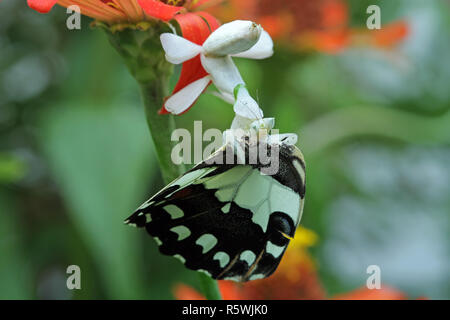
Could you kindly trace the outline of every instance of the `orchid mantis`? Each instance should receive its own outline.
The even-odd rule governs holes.
[[[180,114],[189,108],[212,81],[219,91],[219,95],[226,101],[234,105],[235,114],[246,119],[259,119],[263,118],[263,113],[256,102],[250,95],[240,74],[231,57],[239,57],[255,59],[263,59],[269,57],[273,54],[273,43],[271,37],[264,31],[260,25],[250,21],[237,20],[221,26],[208,37],[202,46],[198,45],[172,33],[163,33],[160,38],[167,60],[174,64],[179,64],[200,55],[203,68],[207,71],[208,75],[190,84],[167,99],[164,106],[166,110],[174,114]]]
[[[174,114],[179,114],[187,110],[212,81],[219,91],[218,95],[231,104],[236,115],[230,128],[234,131],[233,137],[238,139],[250,132],[256,132],[262,129],[269,134],[274,125],[274,118],[263,118],[263,112],[257,103],[250,95],[246,87],[245,83],[231,57],[238,57],[256,59],[263,59],[269,57],[273,54],[273,41],[267,32],[263,30],[261,26],[251,21],[236,20],[218,27],[205,41],[202,46],[198,45],[172,33],[163,33],[160,38],[167,60],[174,64],[179,64],[200,55],[203,68],[208,72],[207,76],[191,83],[167,99],[164,105],[165,109]],[[266,134],[263,139],[282,141],[287,144],[292,145],[296,143],[298,137],[294,134],[270,135]],[[240,128],[240,134],[235,133]]]

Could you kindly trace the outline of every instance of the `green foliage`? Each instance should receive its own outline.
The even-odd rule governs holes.
[[[65,106],[60,104],[47,113],[42,122],[42,134],[40,142],[45,152],[46,157],[68,209],[71,219],[86,242],[96,263],[110,298],[138,298],[144,296],[145,283],[141,281],[142,270],[142,247],[137,234],[121,223],[134,209],[137,203],[146,196],[146,186],[150,176],[150,169],[155,165],[153,157],[150,157],[149,136],[142,120],[142,111],[122,106],[112,106],[108,108],[99,109],[94,106],[73,103]]]
[[[85,17],[82,30],[70,32],[64,28],[64,10],[55,8],[50,15],[42,16],[27,9],[25,1],[1,1],[0,7],[0,226],[0,298],[81,298],[113,298],[170,299],[174,285],[184,282],[200,289],[196,273],[188,271],[175,259],[161,255],[152,239],[142,231],[123,225],[122,220],[163,185],[147,124],[138,86],[127,68],[143,83],[156,76],[122,61],[128,55],[141,55],[142,62],[152,64],[148,59],[156,50],[161,54],[156,38],[142,39],[118,52],[112,49],[103,30],[89,28]],[[330,295],[363,286],[367,277],[365,270],[368,264],[380,264],[384,282],[417,296],[448,299],[448,236],[450,140],[449,96],[450,66],[448,57],[449,15],[442,1],[380,1],[383,23],[407,16],[413,32],[407,42],[389,51],[369,49],[350,49],[337,56],[291,52],[276,43],[274,57],[260,61],[235,59],[250,92],[257,99],[267,117],[274,117],[281,132],[299,133],[298,145],[305,155],[307,174],[306,201],[302,224],[319,235],[319,243],[312,250],[322,282]],[[212,85],[190,111],[176,118],[177,126],[192,131],[194,120],[203,120],[203,131],[209,128],[228,129],[233,117],[232,107],[211,94]],[[69,264],[79,264],[82,271],[82,290],[70,292],[65,287],[66,269]],[[365,26],[365,9],[371,1],[350,0],[352,26]],[[179,74],[178,66],[170,82],[173,87]]]
[[[0,153],[0,183],[4,183],[13,182],[20,180],[26,173],[26,164],[18,157],[11,154],[4,153]]]
[[[30,299],[32,296],[32,290],[33,282],[31,270],[31,266],[24,253],[23,248],[22,233],[20,229],[20,223],[17,214],[17,210],[13,200],[9,198],[12,194],[0,191],[0,233],[1,237],[0,246],[0,250],[2,257],[0,260],[0,280],[1,286],[0,295],[0,299]]]

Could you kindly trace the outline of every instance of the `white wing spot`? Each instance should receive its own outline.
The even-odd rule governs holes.
[[[240,180],[253,168],[250,166],[237,166],[224,172],[219,174],[212,177],[208,180],[203,183],[206,189],[221,189],[227,186],[234,186],[240,182]]]
[[[285,248],[285,246],[278,246],[274,244],[270,241],[268,241],[266,247],[266,252],[270,254],[276,258],[278,258],[282,253]]]
[[[203,248],[202,251],[203,255],[204,254],[213,248],[218,242],[217,238],[211,234],[204,234],[198,238],[195,243],[199,245]]]
[[[301,212],[302,200],[298,194],[288,187],[283,185],[271,176],[262,175],[258,170],[254,170],[244,180],[241,185],[228,189],[219,189],[214,195],[221,201],[233,201],[242,208],[252,210],[252,221],[261,227],[264,233],[267,231],[268,222],[271,213],[278,211],[283,212],[291,217],[295,225],[299,224]],[[234,199],[230,199],[233,197],[232,189],[237,191]],[[217,182],[215,187],[220,187]]]
[[[254,262],[256,258],[256,256],[253,252],[249,250],[246,250],[242,252],[240,256],[240,260],[247,262],[247,263],[250,267]]]
[[[256,212],[251,212],[253,213],[252,217],[252,221],[256,224],[260,225],[263,230],[263,232],[266,232],[270,215],[270,207],[269,202],[267,199],[258,209]]]
[[[291,217],[295,225],[297,225],[299,221],[300,213],[300,204],[301,200],[299,195],[291,189],[279,183],[278,181],[274,180],[271,191],[270,196],[270,204],[271,212],[279,211],[285,213]]]
[[[172,219],[175,219],[183,217],[184,215],[183,211],[178,207],[175,205],[171,204],[163,207],[164,210],[170,215]]]
[[[254,170],[250,176],[242,183],[234,200],[238,205],[244,208],[252,208],[258,205],[261,201],[263,199],[268,196],[270,188],[271,180],[268,180],[274,178],[262,176],[258,170]]]
[[[226,202],[231,201],[235,191],[235,189],[231,187],[228,188],[220,189],[215,192],[215,196],[218,200],[222,202]]]
[[[236,204],[243,208],[248,209],[252,211],[252,221],[257,224],[266,232],[271,210],[270,205],[271,189],[271,185],[277,181],[269,176],[264,176],[256,169],[243,183],[240,187],[236,197],[234,200]]]
[[[303,184],[305,183],[305,172],[303,168],[299,162],[300,161],[295,160],[294,159],[293,164],[295,168],[299,174]]]
[[[241,278],[242,280],[241,276],[235,276],[231,277],[226,277],[222,279],[225,280],[229,280],[237,282],[241,282]]]
[[[197,271],[205,274],[211,277],[211,274],[207,271],[203,269],[197,269],[199,270],[195,270]]]
[[[250,275],[249,280],[254,280],[261,279],[265,278],[265,275],[263,274],[255,274],[251,276]]]
[[[162,241],[157,237],[154,237],[154,239],[158,246],[162,245]]]
[[[229,213],[231,205],[231,203],[228,203],[222,207],[221,210],[223,213]]]
[[[221,250],[214,255],[213,260],[218,260],[220,264],[220,267],[223,268],[229,263],[230,259],[229,255]]]
[[[208,168],[195,170],[187,173],[182,176],[178,179],[171,183],[170,186],[174,185],[178,185],[180,186],[178,190],[183,188],[191,183],[195,184],[198,179],[212,171],[216,169],[215,167],[211,167],[213,168]]]
[[[186,227],[182,225],[181,225],[171,228],[170,230],[178,235],[178,241],[181,241],[185,239],[191,235],[191,234],[190,230]]]
[[[185,258],[178,254],[176,254],[172,256],[177,259],[183,263],[184,264],[186,260],[185,259]]]
[[[296,226],[298,226],[298,225],[300,222],[302,217],[303,211],[305,200],[306,199],[301,199],[299,214],[299,218]]]

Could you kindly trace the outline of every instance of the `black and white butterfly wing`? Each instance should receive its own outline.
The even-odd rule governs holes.
[[[272,274],[278,265],[289,242],[288,237],[293,237],[302,214],[305,186],[304,181],[305,175],[303,158],[297,148],[290,146],[282,146],[280,153],[280,166],[277,174],[271,176],[262,174],[258,165],[228,164],[219,165],[202,162],[166,187],[142,205],[126,222],[146,229],[159,245],[160,252],[178,258],[190,269],[204,272],[216,279],[228,279],[238,281],[244,281],[263,278]]]

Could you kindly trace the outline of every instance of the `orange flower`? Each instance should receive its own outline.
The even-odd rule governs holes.
[[[158,20],[167,22],[173,19],[179,24],[181,31],[183,37],[188,40],[196,44],[201,45],[212,32],[220,26],[219,22],[210,14],[206,12],[198,11],[194,13],[187,11],[197,10],[215,0],[163,0],[159,1],[155,0],[27,0],[29,6],[41,13],[48,13],[55,4],[67,7],[74,5],[78,5],[82,14],[109,24],[136,23],[139,28],[139,22],[150,20]],[[199,55],[183,63],[181,71],[180,77],[172,93],[172,95],[179,91],[190,84],[208,75],[201,64]],[[163,106],[160,113],[167,113]]]
[[[230,281],[218,281],[219,289],[221,293],[222,299],[227,300],[241,300],[245,299],[245,298],[238,286],[234,282]],[[177,299],[182,300],[205,300],[205,297],[189,286],[182,284],[177,284],[174,290],[174,295]]]
[[[270,0],[250,0],[246,1],[236,0],[229,0],[229,5],[211,9],[213,13],[224,21],[238,18],[252,20],[260,23],[267,32],[275,39],[303,50],[315,50],[328,53],[337,53],[350,46],[361,45],[370,45],[383,48],[388,48],[396,44],[408,35],[408,26],[403,20],[384,26],[379,30],[356,29],[349,26],[349,10],[347,4],[344,0],[280,0],[276,1]]]
[[[205,12],[200,12],[197,14],[189,13],[181,15],[177,15],[175,18],[181,27],[182,35],[184,38],[198,45],[202,45],[209,35],[220,26],[220,23],[211,15]],[[179,79],[171,95],[175,94],[190,84],[204,77],[208,74],[203,67],[199,56],[197,56],[183,63]],[[164,114],[168,113],[168,112],[163,105],[159,113]]]
[[[289,246],[279,266],[274,274],[268,278],[246,282],[242,284],[230,281],[218,281],[220,291],[224,300],[306,300],[328,299],[318,277],[315,264],[313,260],[307,251],[308,247],[312,246],[317,242],[317,238],[316,234],[309,230],[299,227],[292,242]],[[339,300],[403,300],[408,298],[403,292],[383,284],[380,289],[369,289],[365,287],[352,291],[334,296],[332,299]],[[192,288],[183,284],[179,284],[175,287],[174,296],[180,300],[202,300],[206,298]],[[422,297],[418,299],[427,299]]]
[[[332,299],[337,300],[407,300],[408,298],[404,293],[394,288],[382,284],[380,289],[369,289],[366,287],[362,287],[358,289],[345,293],[337,295]],[[427,300],[427,297],[420,297],[416,300]]]
[[[114,23],[121,22],[137,22],[150,19],[157,19],[165,21],[171,20],[176,14],[194,10],[205,4],[209,0],[160,0],[162,1],[154,0],[27,0],[29,6],[37,11],[41,13],[46,13],[50,11],[55,4],[67,7],[74,5],[79,6],[82,14],[104,22]]]
[[[174,291],[174,295],[180,300],[205,300],[205,297],[203,296],[194,289],[184,284],[181,284],[177,285]]]

